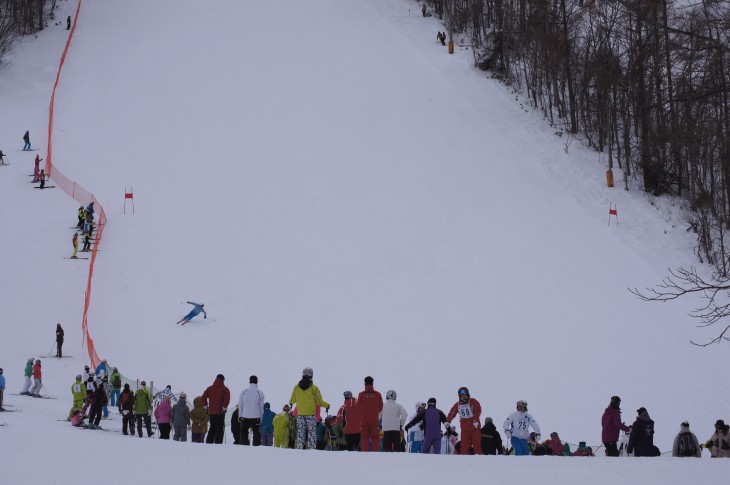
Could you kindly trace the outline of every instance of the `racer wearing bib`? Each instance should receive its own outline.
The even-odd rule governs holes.
[[[469,390],[465,387],[461,387],[458,391],[459,400],[453,405],[447,416],[447,422],[451,422],[454,417],[458,414],[460,418],[461,438],[461,449],[460,454],[470,455],[470,448],[473,447],[473,451],[475,455],[482,454],[481,445],[481,404],[475,399],[470,397]]]

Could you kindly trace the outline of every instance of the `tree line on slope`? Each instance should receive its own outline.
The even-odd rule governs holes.
[[[14,43],[20,36],[33,34],[43,29],[47,18],[53,19],[57,0],[0,0],[0,69],[5,66],[5,57],[11,50]]]
[[[678,196],[686,206],[687,230],[697,234],[697,258],[714,266],[722,278],[730,274],[730,243],[727,232],[730,220],[730,3],[705,0],[688,1],[664,0],[424,0],[433,14],[443,20],[450,38],[463,39],[476,49],[475,63],[527,95],[533,107],[541,110],[558,134],[581,135],[591,147],[605,154],[607,166],[623,169],[623,187],[628,190],[630,177],[639,181],[643,190],[654,195],[668,194]]]

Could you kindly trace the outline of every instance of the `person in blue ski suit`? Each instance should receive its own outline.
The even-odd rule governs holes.
[[[3,375],[3,370],[4,369],[0,368],[0,411],[4,411],[3,406],[2,408],[3,402],[3,396],[6,385],[6,383],[5,379]]]
[[[202,312],[207,320],[207,314],[203,308],[205,304],[199,304],[194,302],[188,301],[187,303],[192,305],[195,307],[188,314],[176,323],[183,325]]]

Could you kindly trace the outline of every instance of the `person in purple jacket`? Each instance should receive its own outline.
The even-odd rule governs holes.
[[[432,397],[427,402],[427,408],[416,415],[405,427],[406,432],[415,425],[423,421],[425,425],[422,453],[427,453],[440,454],[441,450],[441,424],[446,422],[446,416],[442,411],[436,408],[436,399]]]
[[[602,417],[602,441],[605,447],[605,455],[611,457],[619,457],[619,451],[617,447],[620,431],[628,432],[632,429],[621,421],[621,415],[620,406],[621,400],[619,396],[612,396],[609,406],[605,410]]]

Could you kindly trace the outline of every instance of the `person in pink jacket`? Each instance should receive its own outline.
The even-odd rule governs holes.
[[[172,418],[172,407],[170,403],[171,400],[169,395],[165,395],[163,399],[154,411],[154,415],[157,422],[160,433],[160,439],[169,439],[170,435]]]

